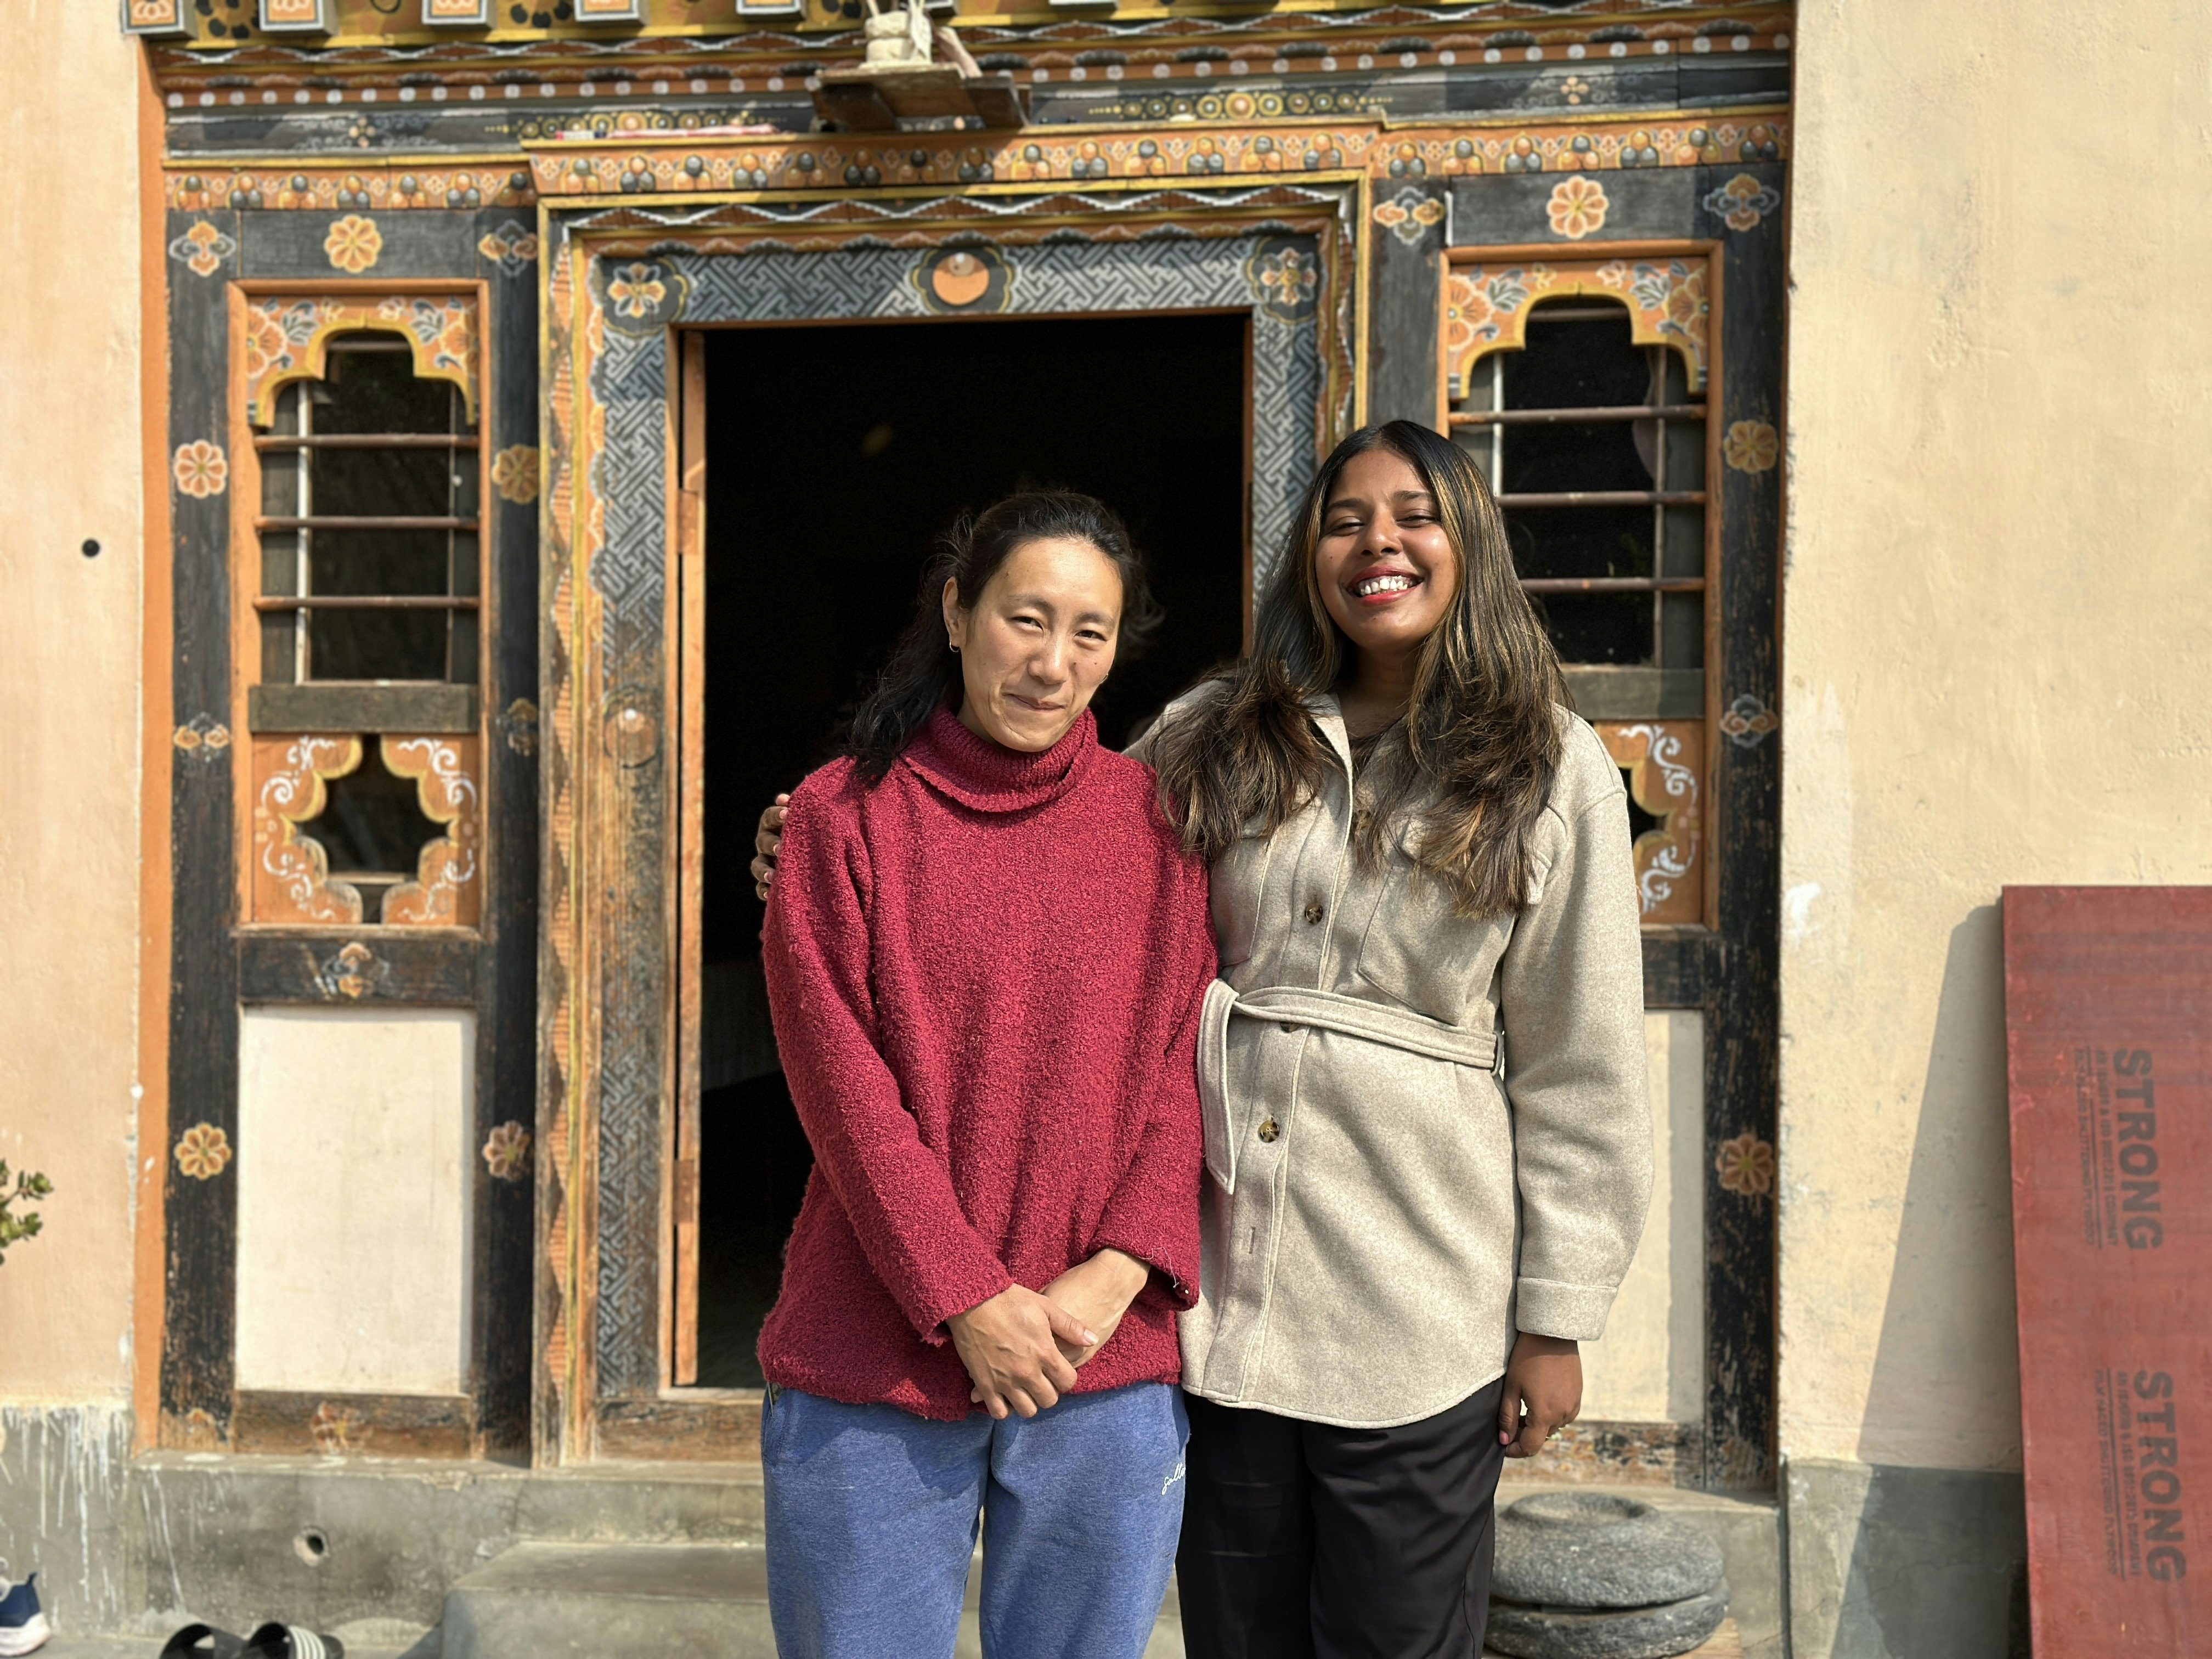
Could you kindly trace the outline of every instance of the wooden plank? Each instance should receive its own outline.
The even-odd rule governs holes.
[[[1702,927],[1652,927],[1644,929],[1642,940],[1645,1008],[1651,1009],[1701,1009],[1706,1005],[1708,980],[1715,976],[1708,960],[1717,952],[1718,941]]]
[[[701,1115],[702,927],[703,884],[706,657],[706,570],[705,559],[706,398],[705,336],[696,331],[681,337],[678,486],[677,506],[679,690],[678,1044],[676,1146],[673,1163],[674,1279],[673,1382],[686,1386],[697,1381]]]
[[[2212,1393],[2212,888],[2012,888],[2003,893],[2006,1020],[2033,1644],[2036,1652],[2118,1658],[2203,1652],[2212,1639],[2212,1586],[2189,1558],[2204,1546],[2203,1494],[2212,1490],[2212,1439],[2203,1407]]]
[[[1447,198],[1443,181],[1390,179],[1374,185],[1375,206],[1366,228],[1370,281],[1368,337],[1368,419],[1374,424],[1400,419],[1437,425],[1436,383]]]
[[[506,255],[515,220],[511,209],[487,209],[477,220],[473,238],[485,302],[483,438],[486,452],[508,458],[507,487],[494,488],[487,465],[478,490],[489,531],[484,549],[489,605],[483,615],[485,890],[479,957],[477,1148],[496,1134],[529,1136],[529,1152],[502,1173],[480,1155],[472,1161],[477,1224],[471,1243],[476,1299],[472,1336],[479,1443],[488,1456],[526,1456],[531,1445],[531,1382],[534,1352],[535,1170],[545,1155],[537,1092],[536,998],[539,860],[538,580],[538,264]]]
[[[598,1444],[599,1456],[608,1459],[758,1463],[762,1395],[758,1390],[728,1390],[723,1397],[706,1399],[609,1399],[599,1403]]]
[[[1775,1474],[1775,1189],[1723,1183],[1722,1171],[1737,1168],[1725,1147],[1773,1149],[1778,1136],[1780,739],[1768,732],[1727,737],[1719,719],[1740,697],[1769,711],[1778,704],[1779,468],[1753,474],[1723,465],[1722,434],[1736,420],[1779,421],[1784,295],[1780,217],[1772,215],[1751,231],[1735,231],[1702,202],[1730,178],[1747,171],[1779,189],[1780,165],[1699,169],[1693,234],[1718,249],[1708,277],[1711,346],[1707,480],[1719,508],[1708,514],[1708,916],[1719,951],[1706,987],[1707,1485],[1714,1489],[1766,1490]]]
[[[350,932],[306,931],[289,927],[241,931],[235,945],[239,999],[248,1005],[472,1006],[477,999],[479,939],[459,930],[367,929]]]
[[[1705,714],[1705,675],[1701,670],[1665,670],[1638,666],[1614,667],[1574,665],[1564,671],[1576,711],[1586,720],[1702,719]]]
[[[479,716],[477,687],[466,685],[414,684],[404,685],[308,683],[289,684],[258,684],[247,688],[248,729],[253,732],[347,733],[383,732],[470,734],[478,730]]]
[[[967,77],[963,83],[975,116],[981,119],[986,128],[996,130],[1019,130],[1027,125],[1031,94],[1029,87],[1016,87],[1010,74],[1000,73]]]
[[[863,82],[837,84],[824,79],[812,94],[817,111],[824,119],[847,130],[856,131],[881,131],[896,130],[898,118],[874,85]]]
[[[173,532],[172,699],[177,728],[169,753],[172,883],[167,1143],[148,1150],[165,1170],[165,1315],[161,1368],[161,1443],[207,1449],[228,1444],[231,1429],[234,1307],[238,1059],[237,963],[229,935],[236,914],[234,778],[239,745],[233,741],[230,501],[226,492],[190,495],[165,477],[150,482],[171,492]],[[228,299],[222,283],[171,280],[169,290],[169,444],[173,454],[198,444],[228,449]],[[196,216],[169,215],[172,238],[188,231]]]
[[[475,1402],[470,1396],[303,1393],[240,1389],[237,1395],[232,1448],[240,1454],[337,1455],[463,1459],[473,1455],[477,1420]]]

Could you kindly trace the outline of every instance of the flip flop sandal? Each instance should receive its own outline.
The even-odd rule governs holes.
[[[185,1626],[172,1636],[161,1652],[160,1659],[241,1659],[246,1649],[240,1637],[200,1622]]]
[[[245,1644],[242,1659],[343,1659],[344,1648],[337,1638],[271,1621],[255,1630]]]

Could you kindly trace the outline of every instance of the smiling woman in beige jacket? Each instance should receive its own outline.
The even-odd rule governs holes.
[[[1200,1302],[1181,1322],[1193,1437],[1179,1578],[1186,1640],[1194,1659],[1473,1659],[1481,1647],[1500,1455],[1531,1455],[1579,1408],[1579,1341],[1595,1340],[1639,1238],[1651,1180],[1638,928],[1624,787],[1591,727],[1568,710],[1555,653],[1515,577],[1499,511],[1466,453],[1425,428],[1399,422],[1351,437],[1325,462],[1260,607],[1253,654],[1174,704],[1131,752],[1152,763],[1191,845],[1208,854],[1220,967],[1200,1034],[1206,1157]]]

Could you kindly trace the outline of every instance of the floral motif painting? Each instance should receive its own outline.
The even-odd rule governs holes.
[[[173,1158],[180,1173],[191,1179],[204,1182],[221,1175],[234,1156],[224,1129],[204,1121],[186,1129],[173,1149]]]
[[[1442,222],[1447,214],[1443,202],[1434,197],[1426,195],[1412,186],[1406,186],[1393,198],[1377,204],[1373,211],[1373,219],[1408,246],[1418,246],[1426,229]]]
[[[532,1137],[520,1122],[510,1121],[493,1128],[481,1152],[494,1179],[512,1182],[520,1182],[525,1174]]]
[[[1722,1188],[1746,1198],[1766,1197],[1773,1191],[1777,1166],[1773,1146],[1754,1133],[1748,1132],[1721,1143],[1716,1159],[1716,1169]]]
[[[323,246],[332,267],[356,276],[375,266],[382,247],[382,237],[374,220],[362,215],[348,215],[332,222]]]
[[[248,419],[263,428],[274,422],[277,392],[292,380],[321,377],[325,371],[328,343],[334,335],[366,330],[398,333],[410,343],[416,375],[447,380],[462,390],[468,418],[476,419],[478,391],[479,320],[477,300],[471,295],[399,295],[378,297],[274,295],[247,300],[242,332]]]
[[[1727,465],[1734,470],[1753,475],[1774,469],[1779,456],[1778,435],[1774,427],[1765,421],[1748,420],[1732,422],[1727,428],[1723,440],[1723,454]]]
[[[1568,240],[1580,240],[1602,229],[1610,205],[1602,184],[1578,173],[1563,179],[1553,189],[1547,209],[1552,231]]]
[[[535,446],[518,445],[499,451],[494,457],[491,477],[495,488],[503,500],[524,506],[537,500],[540,486],[539,450]]]
[[[1702,206],[1708,211],[1722,216],[1730,230],[1740,233],[1751,231],[1779,206],[1782,199],[1779,191],[1761,182],[1748,173],[1740,173],[1702,198]]]
[[[1710,308],[1705,263],[1680,258],[1637,260],[1593,258],[1524,264],[1498,264],[1455,255],[1445,295],[1443,366],[1451,398],[1462,397],[1474,363],[1491,352],[1522,348],[1528,312],[1541,301],[1577,295],[1617,301],[1626,308],[1636,343],[1670,345],[1684,358],[1691,392],[1703,392],[1710,353]]]
[[[228,479],[228,459],[222,447],[204,439],[179,446],[173,459],[173,476],[179,493],[198,500],[224,493]]]
[[[237,252],[237,242],[206,220],[198,222],[168,245],[169,256],[183,264],[196,275],[204,277],[212,276],[223,263]]]

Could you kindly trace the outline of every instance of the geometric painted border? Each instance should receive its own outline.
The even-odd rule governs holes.
[[[673,816],[668,580],[673,329],[753,322],[1208,310],[1251,317],[1254,580],[1262,580],[1322,452],[1350,427],[1358,286],[1359,180],[1332,179],[1097,196],[1070,192],[902,204],[593,204],[586,213],[546,215],[545,416],[541,520],[549,629],[542,690],[546,876],[541,944],[541,1222],[542,1393],[562,1402],[539,1443],[553,1462],[593,1455],[623,1413],[678,1409],[657,1400],[667,1373],[662,1263],[666,1109],[675,1078],[665,1014],[674,961],[667,924]],[[957,260],[962,281],[937,281],[939,264]]]

